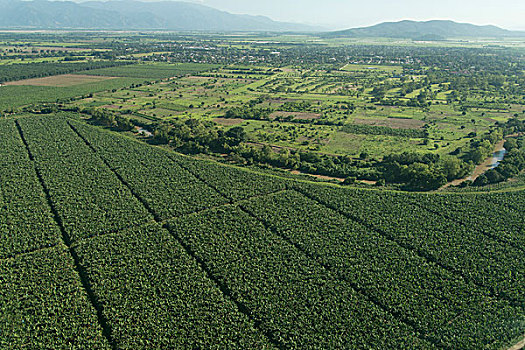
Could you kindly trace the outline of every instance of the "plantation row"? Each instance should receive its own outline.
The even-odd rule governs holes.
[[[388,194],[372,191],[345,191],[316,186],[298,185],[299,190],[315,199],[376,230],[401,245],[415,251],[421,256],[442,266],[452,272],[463,277],[468,281],[484,287],[495,295],[523,308],[525,300],[525,292],[522,287],[525,283],[525,263],[522,250],[493,239],[477,229],[451,220],[438,214],[432,214],[415,203],[424,202],[424,197],[417,197],[400,194]],[[466,219],[457,214],[457,220],[467,223],[471,221],[467,215]],[[444,209],[437,207],[436,211]]]
[[[102,328],[97,321],[97,315],[82,287],[78,274],[75,272],[71,256],[65,246],[61,245],[56,247],[7,260],[0,260],[0,329],[0,348],[5,349],[112,349],[102,333]]]
[[[74,248],[79,256],[81,264],[86,270],[98,301],[101,305],[115,344],[117,349],[231,349],[259,349],[272,348],[265,337],[254,328],[254,324],[227,299],[194,260],[167,231],[154,224],[113,235],[97,237]]]
[[[116,232],[128,227],[139,225],[154,219],[132,194],[105,165],[102,161],[75,133],[62,119],[50,120],[43,118],[25,118],[18,121],[44,181],[64,227],[72,242],[104,233]]]
[[[290,243],[268,230],[256,219],[234,206],[210,210],[197,215],[186,216],[170,222],[168,226],[170,231],[184,242],[194,254],[208,266],[214,276],[231,290],[232,296],[247,307],[264,332],[273,336],[284,348],[297,349],[391,348],[408,348],[412,349],[431,348],[430,344],[418,338],[415,331],[378,307],[358,293],[347,283],[338,279],[319,264],[311,260]]]
[[[236,201],[285,189],[285,181],[263,179],[260,175],[248,173],[239,169],[229,168],[213,163],[205,163],[159,149],[145,146],[143,144],[110,134],[79,122],[69,121],[70,125],[89,143],[110,166],[116,170],[119,174],[148,205],[161,221],[173,217],[228,203],[226,199],[218,194],[214,189],[221,188],[226,193],[229,200]],[[205,185],[192,174],[196,174],[200,178],[204,178],[212,187]]]
[[[110,339],[104,338],[93,308],[86,304],[87,296],[80,283],[66,250],[55,248],[6,260],[5,267],[6,275],[0,278],[1,285],[4,281],[17,290],[12,294],[8,288],[0,296],[0,306],[9,312],[0,318],[0,331],[13,333],[6,340],[6,344],[37,347],[109,348],[109,342],[120,349],[153,348],[273,348],[266,338],[255,329],[252,321],[229,301],[171,235],[157,225],[147,224],[138,228],[94,238],[72,246],[93,291],[105,322],[103,326]],[[131,206],[148,218],[149,213],[129,192],[116,177],[63,119],[32,118],[19,120],[23,136],[28,142],[34,162],[41,173],[44,184],[49,190],[52,203],[73,242],[111,230],[98,231],[105,223],[111,227],[117,222],[130,225],[125,201],[132,201]],[[19,211],[19,220],[37,222]],[[35,258],[41,255],[53,260],[53,265]],[[43,293],[49,288],[55,292],[48,295],[39,293],[39,282]],[[39,182],[31,191],[43,193]],[[65,274],[59,278],[55,276],[53,268]],[[35,301],[22,295],[27,293],[35,296]],[[61,236],[55,223],[56,236]],[[61,251],[60,256],[51,253],[55,251]],[[78,298],[73,302],[67,303],[70,298]],[[16,237],[20,232],[10,232]],[[67,304],[58,304],[62,299]],[[57,328],[55,333],[48,331]]]
[[[103,158],[111,168],[115,169],[122,178],[132,187],[134,192],[144,200],[159,220],[163,220],[226,203],[226,201],[214,191],[204,185],[173,162],[164,151],[152,149],[136,142],[103,133],[92,127],[79,123],[70,122],[74,129],[95,149],[99,156]]]
[[[519,210],[525,197],[521,194],[505,194],[466,196],[428,196],[383,192],[351,190],[290,181],[178,155],[77,121],[48,115],[0,121],[2,165],[17,164],[0,170],[0,291],[0,330],[0,347],[105,348],[129,349],[146,348],[322,348],[499,349],[510,344],[525,331],[523,255]],[[71,247],[71,256],[63,243]]]
[[[313,271],[320,276],[326,272],[320,265],[309,261],[304,255],[278,237],[264,229],[257,221],[236,208],[226,221],[233,227],[212,226],[202,223],[210,212],[206,212],[201,215],[185,217],[169,222],[170,229],[211,271],[213,276],[229,289],[236,300],[249,309],[263,330],[275,343],[282,344],[286,347],[311,347],[315,348],[328,346],[347,347],[356,343],[357,338],[365,344],[373,341],[367,338],[372,336],[375,343],[384,345],[399,344],[400,339],[384,340],[385,334],[395,335],[393,330],[370,333],[372,329],[358,330],[364,321],[353,319],[350,324],[343,316],[349,313],[354,314],[358,313],[361,318],[373,309],[378,314],[365,317],[382,317],[388,326],[395,328],[401,327],[404,331],[400,333],[400,338],[407,338],[411,347],[426,343],[414,337],[412,328],[396,320],[369,301],[363,300],[364,305],[357,309],[343,310],[349,307],[348,303],[363,297],[347,286],[350,290],[342,292],[346,288],[338,288],[343,294],[331,300],[331,306],[325,310],[326,316],[319,313],[323,293],[334,294],[332,290],[340,282],[332,276],[329,286],[312,285]],[[130,160],[129,150],[145,146],[122,139],[128,145],[112,146],[108,145],[108,139],[118,140],[78,123],[72,123],[82,136],[89,135],[86,139],[90,145],[96,145],[96,149],[111,164],[118,158],[116,171],[128,180],[126,167],[133,165],[135,170],[140,162],[156,175],[158,169],[155,164],[166,167],[165,151],[151,149],[150,154],[141,156],[141,151],[132,153],[138,155],[137,160]],[[228,180],[225,186],[239,184],[244,171],[238,170],[231,177],[227,168],[216,165],[217,170],[213,167],[207,171],[196,162],[183,157],[171,156],[200,177],[212,183],[223,191],[220,181]],[[183,232],[177,225],[190,219],[190,225],[184,227],[193,227],[197,221],[206,231],[207,235],[225,235],[228,231],[232,239],[239,244],[237,256],[225,238],[211,238],[203,233],[198,235],[204,240],[228,245],[204,249],[193,245],[190,240],[194,233]],[[291,268],[286,274],[292,274],[290,278],[283,276],[273,281],[262,282],[262,278],[253,269],[258,265],[266,276],[283,273],[283,256],[288,256],[296,260],[291,266],[307,265],[312,271],[306,272],[309,278],[300,277],[306,273]],[[284,188],[284,184],[282,187],[271,188],[241,187],[239,191],[229,196],[232,200],[256,195]],[[252,255],[262,249],[264,250],[252,264],[230,270],[227,261],[244,261],[240,256],[248,252]],[[259,290],[264,289],[266,297],[253,302],[249,299],[253,288]],[[134,182],[132,185],[139,197],[147,201],[146,194],[139,189],[147,184]],[[339,333],[346,330],[339,339],[316,339],[320,334]],[[246,238],[239,235],[239,226],[245,227],[246,235],[257,237],[256,241],[242,242]],[[264,247],[269,243],[260,240],[262,234],[271,237],[270,245],[275,247],[272,251]],[[294,281],[286,288],[280,284],[284,279]],[[201,188],[192,188],[198,191],[211,188],[199,181]],[[277,309],[273,314],[266,315],[264,310],[268,308]],[[264,184],[260,176],[252,175],[252,179]],[[162,194],[164,187],[150,183]],[[313,287],[317,290],[315,296],[309,296]],[[288,295],[296,300],[294,304],[291,300],[283,299]],[[286,326],[293,320],[296,320],[294,327]],[[201,254],[214,254],[212,259]],[[269,259],[274,256],[272,263],[260,259]],[[308,326],[314,318],[315,327]],[[222,213],[222,208],[210,211]],[[304,294],[308,297],[302,300],[299,296]],[[268,293],[279,293],[272,298]],[[218,169],[224,170],[212,177]],[[137,179],[144,181],[142,176],[136,176]],[[225,254],[229,256],[228,260],[224,260]],[[252,283],[245,283],[248,277]],[[123,149],[127,152],[119,156]],[[159,213],[153,206],[153,212]],[[177,184],[168,187],[176,188]],[[245,179],[245,183],[253,185]],[[228,273],[228,279],[223,275]],[[154,159],[153,163],[147,159]],[[170,167],[174,168],[173,161]],[[367,321],[372,324],[378,323]]]
[[[130,78],[117,78],[115,79],[108,79],[103,81],[87,83],[66,87],[38,86],[0,86],[0,111],[5,110],[10,110],[22,106],[43,103],[68,102],[73,98],[79,97],[102,91],[123,88],[138,83],[142,83],[144,79]]]
[[[14,121],[9,120],[0,121],[0,169],[0,259],[26,252],[55,245],[60,242],[60,232],[55,223],[33,165],[29,159],[27,151],[20,137]]]
[[[498,240],[521,250],[525,253],[525,216],[523,213],[523,208],[525,204],[525,197],[519,191],[517,194],[507,193],[504,195],[497,194],[485,195],[445,195],[447,196],[438,195],[426,196],[422,201],[420,197],[414,198],[420,206],[434,212],[446,213],[446,216],[455,220],[459,220],[471,229],[486,233]]]
[[[419,256],[413,251],[405,248],[379,234],[296,192],[290,191],[283,194],[267,196],[241,205],[262,220],[270,227],[337,275],[389,311],[407,322],[435,343],[448,348],[481,348],[486,344],[504,344],[506,334],[513,334],[508,330],[516,328],[516,322],[525,320],[516,316],[521,310],[511,308],[508,302],[489,296],[486,291],[468,283],[462,278]]]

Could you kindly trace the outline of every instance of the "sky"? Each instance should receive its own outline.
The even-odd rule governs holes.
[[[219,9],[238,14],[265,15],[275,20],[319,25],[329,29],[342,29],[372,25],[387,21],[396,21],[406,19],[418,20],[445,19],[482,25],[491,24],[512,30],[525,30],[525,0],[185,0],[210,6]]]

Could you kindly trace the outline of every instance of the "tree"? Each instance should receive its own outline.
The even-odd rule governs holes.
[[[243,127],[234,127],[230,129],[224,134],[224,135],[226,139],[226,143],[231,146],[236,146],[240,144],[242,142],[246,141],[246,133]]]

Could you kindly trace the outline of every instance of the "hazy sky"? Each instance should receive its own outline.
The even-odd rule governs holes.
[[[264,15],[276,20],[322,25],[330,29],[339,29],[370,25],[386,21],[395,21],[403,19],[425,20],[432,19],[446,19],[477,24],[493,24],[508,29],[525,30],[525,0],[186,0],[206,5],[230,12],[242,14]]]

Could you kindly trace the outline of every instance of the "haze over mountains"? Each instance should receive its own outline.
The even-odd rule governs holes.
[[[113,30],[161,30],[184,31],[217,31],[221,32],[234,31],[311,32],[321,32],[323,29],[302,24],[279,22],[263,16],[241,15],[233,14],[198,4],[178,1],[143,2],[130,0],[100,1],[81,2],[37,0],[31,1],[9,0],[0,0],[0,29],[90,29]],[[351,29],[323,34],[326,37],[348,37],[352,38],[371,37],[404,38],[426,40],[438,40],[461,37],[492,37],[497,38],[517,36],[525,36],[525,32],[513,32],[493,26],[479,26],[449,21],[434,20],[425,22],[407,21],[382,23],[371,27]]]
[[[327,33],[326,36],[331,37],[378,37],[397,38],[428,39],[433,40],[440,39],[466,37],[497,37],[495,38],[518,36],[525,36],[525,32],[515,32],[503,29],[492,25],[482,26],[445,20],[436,20],[421,22],[406,20],[398,22],[386,22],[374,26],[362,28],[357,28]]]
[[[0,28],[72,29],[118,29],[123,30],[146,29],[189,31],[312,31],[318,29],[311,26],[291,23],[278,22],[262,16],[236,15],[198,4],[175,1],[149,2],[129,1],[110,1],[106,2],[96,1],[77,3],[66,1],[53,1],[41,0],[31,1],[9,0],[0,0]]]

